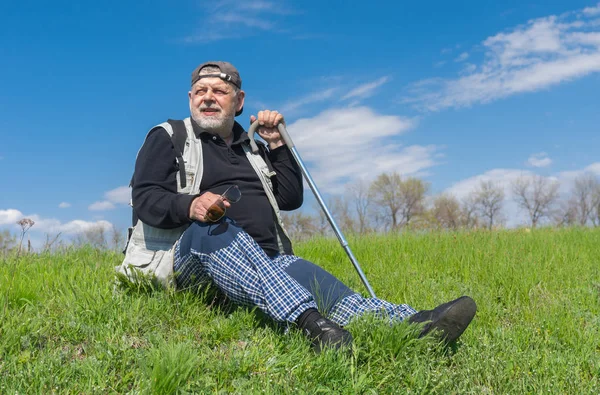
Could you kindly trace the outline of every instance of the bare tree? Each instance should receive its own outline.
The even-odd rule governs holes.
[[[520,207],[528,212],[530,220],[531,227],[535,228],[543,218],[551,218],[556,200],[558,196],[559,183],[538,175],[531,177],[520,177],[512,183],[512,189],[517,203]]]
[[[557,226],[563,227],[575,225],[578,221],[577,216],[578,218],[577,205],[574,199],[570,199],[566,201],[559,202],[559,208],[555,211],[553,223]]]
[[[8,253],[12,251],[16,248],[17,244],[17,237],[9,232],[8,230],[3,230],[0,234],[0,251],[4,254]]]
[[[594,213],[597,205],[596,200],[597,192],[600,188],[600,182],[597,176],[591,173],[584,173],[576,178],[573,187],[571,199],[577,210],[577,220],[580,225],[585,226],[590,221],[595,224]]]
[[[432,214],[433,217],[437,226],[447,229],[458,229],[461,225],[461,210],[459,201],[454,196],[446,194],[442,194],[435,197],[433,201]]]
[[[496,185],[491,181],[482,181],[475,193],[477,205],[479,209],[480,216],[486,221],[487,228],[491,230],[496,223],[499,222],[504,198],[504,192],[502,188]]]
[[[429,189],[429,185],[425,182],[416,178],[410,177],[401,183],[400,188],[402,203],[401,207],[402,221],[402,225],[409,225],[413,219],[415,217],[422,214],[425,209],[424,200],[425,202],[425,196]]]
[[[361,234],[368,233],[370,226],[369,208],[371,204],[371,197],[369,193],[369,184],[364,180],[359,180],[346,186],[346,193],[349,197],[350,203],[353,207],[356,214],[357,223],[357,231]]]
[[[108,247],[107,242],[106,234],[106,230],[103,225],[96,224],[80,232],[76,235],[74,240],[74,244],[78,246],[82,246],[87,245],[99,249],[104,249]]]
[[[352,216],[348,200],[341,196],[333,196],[330,200],[328,206],[333,217],[336,223],[340,228],[343,232],[354,233],[357,231],[355,222]]]
[[[321,236],[328,236],[332,233],[332,229],[328,219],[318,202],[315,201],[312,207],[315,212],[316,212],[314,224],[316,229],[316,233]],[[329,209],[331,214],[332,199],[328,197],[326,204]],[[339,225],[338,221],[335,222]]]
[[[596,226],[600,226],[600,183],[598,183],[598,184],[595,191],[593,195],[593,202],[592,217],[591,215],[593,225]]]
[[[386,219],[392,231],[398,230],[402,226],[409,225],[415,216],[422,214],[424,210],[425,195],[429,188],[428,184],[419,179],[410,177],[404,180],[396,173],[390,174],[381,174],[372,184],[370,189],[372,201],[379,209],[379,214],[384,214],[383,218]]]
[[[477,228],[479,224],[479,220],[477,215],[478,211],[478,206],[476,192],[478,191],[473,191],[463,198],[461,202],[461,208],[462,226],[468,229],[473,228]]]
[[[374,180],[370,187],[370,198],[374,205],[373,210],[379,219],[383,220],[385,226],[390,226],[391,230],[397,230],[400,224],[399,213],[401,209],[401,197],[400,186],[402,182],[400,175],[396,173],[389,174],[383,173]]]
[[[118,229],[113,225],[112,224],[110,237],[111,239],[111,247],[116,251],[122,250],[125,246],[125,239],[124,232],[123,232]]]
[[[315,218],[298,211],[291,213],[283,213],[283,219],[286,230],[289,235],[293,240],[300,241],[306,240],[318,233],[315,223]]]

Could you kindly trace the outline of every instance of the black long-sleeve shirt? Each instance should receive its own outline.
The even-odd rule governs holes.
[[[231,205],[226,214],[255,239],[268,255],[273,256],[278,252],[276,233],[276,218],[261,182],[247,158],[242,146],[243,142],[248,140],[248,135],[239,124],[235,123],[233,130],[234,135],[232,144],[228,146],[221,138],[200,129],[196,123],[192,121],[194,131],[202,142],[204,171],[200,187],[200,194],[209,191],[219,195],[232,185],[237,185],[242,193],[240,201]],[[189,211],[192,201],[197,195],[177,194],[177,179],[179,172],[174,146],[167,132],[161,128],[157,128],[149,134],[138,154],[135,166],[132,194],[133,204],[136,216],[149,225],[160,228],[175,228],[192,222],[189,217]],[[303,201],[302,175],[286,145],[270,151],[260,150],[267,164],[277,173],[271,178],[274,188],[274,194],[281,210],[293,210],[299,208]]]

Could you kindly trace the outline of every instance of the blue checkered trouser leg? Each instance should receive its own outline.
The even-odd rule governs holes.
[[[257,306],[275,321],[282,322],[293,322],[307,309],[317,307],[310,293],[282,269],[288,262],[283,261],[298,259],[293,256],[280,256],[274,260],[268,257],[261,247],[246,232],[227,219],[219,223],[213,224],[194,222],[182,235],[176,247],[174,261],[174,268],[178,288],[186,288],[211,281],[231,300],[239,305]]]
[[[330,273],[310,262],[303,259],[281,261],[286,272],[312,293],[321,311],[335,322],[342,326],[347,325],[352,318],[366,313],[370,313],[382,318],[388,319],[392,322],[399,322],[417,312],[406,304],[397,305],[377,298],[365,298],[348,287]]]
[[[329,314],[329,318],[333,321],[342,326],[346,326],[350,322],[352,318],[368,313],[374,314],[375,316],[388,319],[392,322],[398,322],[403,320],[416,313],[417,311],[408,305],[404,304],[394,304],[378,298],[366,298],[357,293],[345,297],[335,304]]]

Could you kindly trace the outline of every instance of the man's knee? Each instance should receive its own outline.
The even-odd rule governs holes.
[[[340,300],[348,296],[356,293],[339,280],[334,276],[320,267],[308,261],[302,259],[298,259],[285,268],[285,271],[312,294],[320,310],[327,312]]]

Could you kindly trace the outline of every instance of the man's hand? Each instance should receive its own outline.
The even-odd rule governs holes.
[[[265,140],[269,144],[269,148],[272,150],[285,144],[278,130],[277,125],[281,122],[285,125],[284,116],[276,111],[266,110],[258,112],[258,118],[253,115],[250,118],[250,123],[259,122],[258,132],[259,136]]]
[[[206,192],[201,195],[195,198],[192,202],[189,213],[189,219],[196,220],[202,222],[210,222],[205,218],[209,207],[218,200],[221,199],[220,195],[215,194],[211,192]],[[231,204],[227,200],[223,200],[223,204],[227,209]]]

